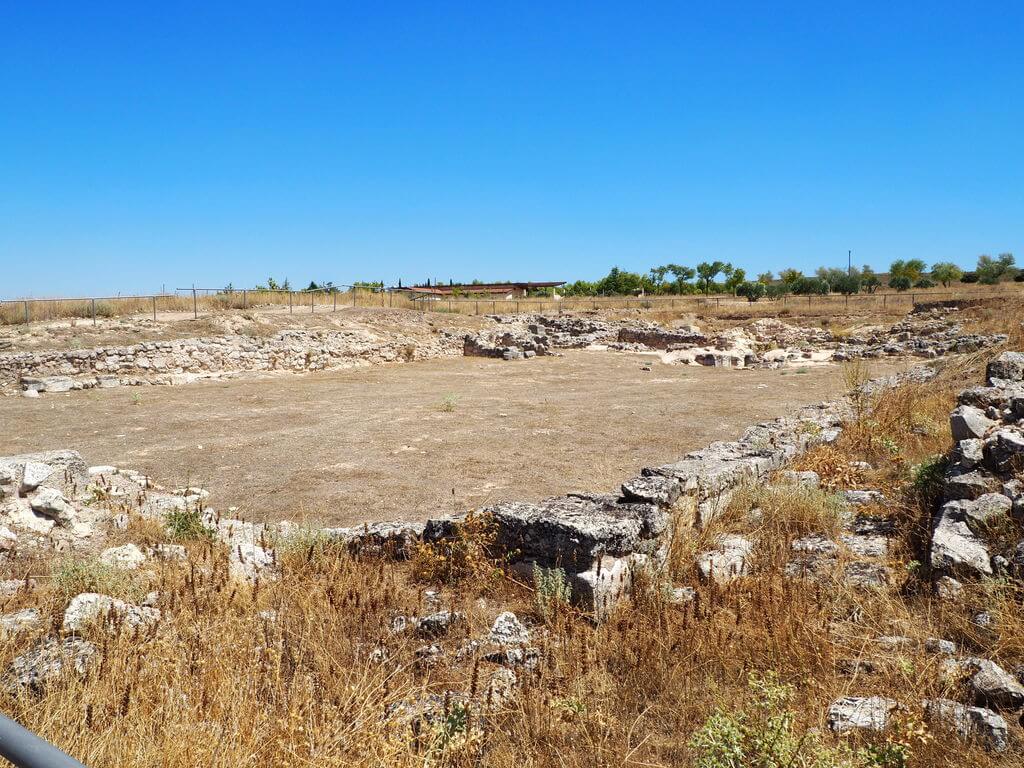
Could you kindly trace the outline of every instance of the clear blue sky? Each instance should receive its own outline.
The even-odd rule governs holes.
[[[601,3],[77,2],[2,0],[0,15],[0,297],[160,290],[160,286],[254,284],[269,276],[300,280],[594,279],[613,265],[641,271],[659,263],[723,259],[756,270],[845,264],[846,251],[880,269],[901,256],[972,264],[980,252],[1024,251],[1024,5],[1019,2]]]

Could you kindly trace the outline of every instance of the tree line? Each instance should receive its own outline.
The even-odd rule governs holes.
[[[672,263],[651,268],[647,273],[632,272],[613,267],[605,277],[595,281],[578,280],[563,286],[557,291],[566,296],[675,295],[729,293],[755,301],[765,298],[776,299],[786,295],[812,295],[874,293],[883,285],[882,278],[868,265],[857,268],[820,267],[808,276],[794,268],[783,269],[776,275],[771,272],[763,272],[749,279],[745,270],[730,263],[717,261],[699,263],[694,267]],[[896,260],[889,266],[886,285],[901,293],[914,288],[925,289],[941,285],[946,288],[955,283],[993,285],[1009,279],[1024,283],[1024,270],[1017,269],[1013,253],[1002,253],[995,257],[985,254],[979,256],[974,270],[964,271],[952,262],[936,262],[929,267],[922,259]],[[292,290],[288,278],[280,282],[271,277],[255,290]],[[320,282],[310,281],[306,291],[338,292],[340,288],[330,281]],[[355,281],[355,287],[376,290],[384,289],[383,281]],[[533,292],[537,295],[550,295],[550,288]],[[467,295],[472,292],[471,286],[482,282],[474,279],[467,287]],[[229,285],[223,291],[235,290]]]
[[[812,295],[874,293],[883,285],[882,278],[868,265],[846,269],[821,266],[810,276],[794,268],[783,269],[777,276],[770,272],[761,273],[749,280],[744,269],[722,261],[700,262],[694,267],[672,264],[654,267],[644,274],[612,268],[606,276],[596,281],[579,280],[565,285],[559,291],[567,296],[646,295],[674,295],[728,293],[756,301],[762,298],[776,299],[786,295]],[[1008,278],[1024,283],[1024,270],[1017,270],[1012,253],[1003,253],[996,257],[980,255],[975,270],[965,271],[950,262],[937,262],[929,266],[921,259],[896,260],[890,266],[887,277],[888,287],[900,292],[916,288],[948,287],[955,282],[993,285]]]

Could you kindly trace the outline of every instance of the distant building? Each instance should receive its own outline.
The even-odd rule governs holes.
[[[438,298],[464,295],[469,297],[477,296],[500,297],[506,299],[524,298],[532,290],[556,288],[564,285],[566,281],[548,281],[543,282],[478,283],[472,284],[450,284],[422,285],[407,287],[393,287],[388,290],[409,293],[418,298]]]

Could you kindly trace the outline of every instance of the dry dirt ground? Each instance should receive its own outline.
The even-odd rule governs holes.
[[[246,517],[319,521],[340,524],[395,518],[419,518],[445,511],[461,510],[504,499],[538,499],[567,492],[609,490],[647,464],[666,462],[715,440],[734,438],[748,425],[839,394],[844,384],[838,367],[743,371],[663,365],[636,354],[572,351],[562,356],[509,363],[478,358],[457,358],[316,374],[199,383],[183,386],[91,390],[39,398],[0,397],[0,455],[61,448],[78,449],[90,464],[111,464],[144,470],[165,486],[201,485],[213,492],[208,502],[219,510],[234,505]]]

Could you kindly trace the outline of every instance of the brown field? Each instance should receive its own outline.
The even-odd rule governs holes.
[[[788,413],[800,405],[840,395],[842,379],[836,366],[744,371],[653,364],[653,371],[640,370],[651,358],[638,355],[573,351],[564,355],[511,364],[476,358],[457,358],[299,376],[205,382],[184,386],[85,391],[30,400],[18,397],[0,399],[0,421],[17,427],[0,433],[0,455],[60,448],[78,449],[91,464],[111,464],[143,470],[165,485],[199,484],[212,490],[210,501],[217,509],[236,505],[244,514],[275,519],[315,519],[341,524],[400,518],[420,518],[440,512],[466,509],[501,499],[538,499],[567,492],[611,489],[647,464],[664,463],[714,440],[733,438],[753,422]]]
[[[754,304],[728,294],[704,297],[699,295],[628,297],[565,297],[557,301],[542,297],[509,300],[489,297],[458,297],[427,301],[413,300],[409,294],[377,293],[365,288],[336,293],[268,291],[201,292],[194,297],[187,292],[154,296],[50,299],[17,299],[0,301],[0,326],[50,321],[65,318],[77,318],[89,322],[118,317],[146,317],[160,319],[242,310],[296,314],[326,313],[356,308],[412,309],[429,313],[453,313],[471,315],[529,312],[636,310],[680,311],[712,316],[736,314],[749,317],[774,316],[783,313],[819,315],[905,312],[919,302],[1024,295],[1024,284],[1006,281],[996,285],[956,284],[946,288],[917,289],[901,293],[885,288],[873,294],[813,296],[789,296],[777,301],[762,300]]]

